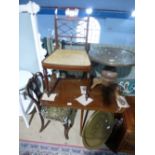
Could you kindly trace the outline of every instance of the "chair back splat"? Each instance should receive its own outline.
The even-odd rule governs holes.
[[[57,49],[60,48],[60,42],[62,46],[62,49],[65,49],[67,46],[70,50],[71,49],[75,47],[76,48],[80,48],[83,46],[84,49],[88,52],[87,50],[88,46],[88,37],[89,19],[90,17],[88,16],[84,18],[79,17],[77,16],[73,17],[67,16],[61,16],[57,14],[55,14],[54,19],[55,38],[56,46],[55,48]]]
[[[33,76],[29,81],[27,87],[27,91],[29,96],[37,103],[38,103],[43,93],[45,85],[44,87],[44,84],[43,77],[42,73],[38,72],[37,73],[33,75]]]

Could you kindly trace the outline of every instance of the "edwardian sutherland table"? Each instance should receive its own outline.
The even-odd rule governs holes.
[[[81,110],[80,129],[80,133],[81,133],[86,121],[87,113],[86,114],[84,120],[83,118],[84,110],[92,110],[108,112],[116,113],[120,113],[124,111],[124,109],[123,109],[119,111],[119,108],[118,108],[115,100],[111,103],[110,104],[103,101],[104,99],[104,97],[102,93],[102,88],[101,86],[97,86],[92,90],[89,91],[89,98],[90,96],[93,100],[93,102],[92,102],[86,106],[81,105],[78,101],[74,100],[78,97],[81,96],[80,87],[81,86],[89,86],[90,84],[90,80],[86,79],[61,79],[56,86],[53,92],[56,93],[58,93],[58,96],[56,96],[55,101],[49,101],[41,99],[41,101],[40,101],[42,106],[64,107],[68,107],[72,108],[79,109]],[[126,97],[127,100],[131,98],[130,97]],[[67,104],[70,103],[72,104]]]

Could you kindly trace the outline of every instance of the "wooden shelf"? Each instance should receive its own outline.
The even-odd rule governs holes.
[[[41,99],[41,101],[40,101],[42,106],[46,106],[61,107],[69,107],[77,109],[93,110],[97,110],[107,112],[117,113],[118,112],[123,112],[123,108],[121,111],[118,111],[118,108],[115,100],[113,100],[113,102],[109,104],[109,103],[104,102],[104,96],[102,92],[102,86],[96,86],[94,89],[90,90],[89,95],[93,100],[93,102],[92,102],[86,106],[81,105],[78,101],[74,100],[78,97],[81,96],[80,90],[80,86],[90,86],[91,82],[90,80],[86,79],[60,79],[57,84],[53,92],[54,93],[58,93],[58,96],[56,96],[55,101],[49,101]],[[72,103],[72,105],[67,105],[68,101]],[[127,99],[128,101],[128,98]]]

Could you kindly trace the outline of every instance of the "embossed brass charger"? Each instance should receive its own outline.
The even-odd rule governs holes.
[[[97,149],[102,147],[103,145],[107,140],[112,132],[112,130],[114,122],[114,117],[112,113],[105,112],[101,112],[97,111],[99,112],[94,112],[89,119],[84,127],[82,134],[82,138],[84,146],[89,149]]]

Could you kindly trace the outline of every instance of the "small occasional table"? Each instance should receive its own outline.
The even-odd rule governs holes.
[[[83,114],[84,110],[91,110],[116,113],[121,113],[125,110],[123,109],[119,110],[119,109],[115,100],[109,104],[109,103],[104,102],[104,99],[105,97],[102,92],[102,86],[100,85],[89,91],[89,98],[90,96],[93,100],[93,102],[92,102],[86,106],[82,105],[76,100],[75,99],[80,96],[81,96],[80,87],[81,86],[89,86],[91,82],[89,79],[61,79],[54,89],[53,93],[57,93],[58,94],[55,99],[54,101],[46,100],[45,100],[41,98],[41,106],[58,107],[68,107],[81,110],[80,128],[80,132],[81,134],[86,121],[87,116],[86,114],[84,120],[83,118]],[[131,98],[130,97],[126,97],[127,101]],[[70,103],[72,104],[67,104]]]

